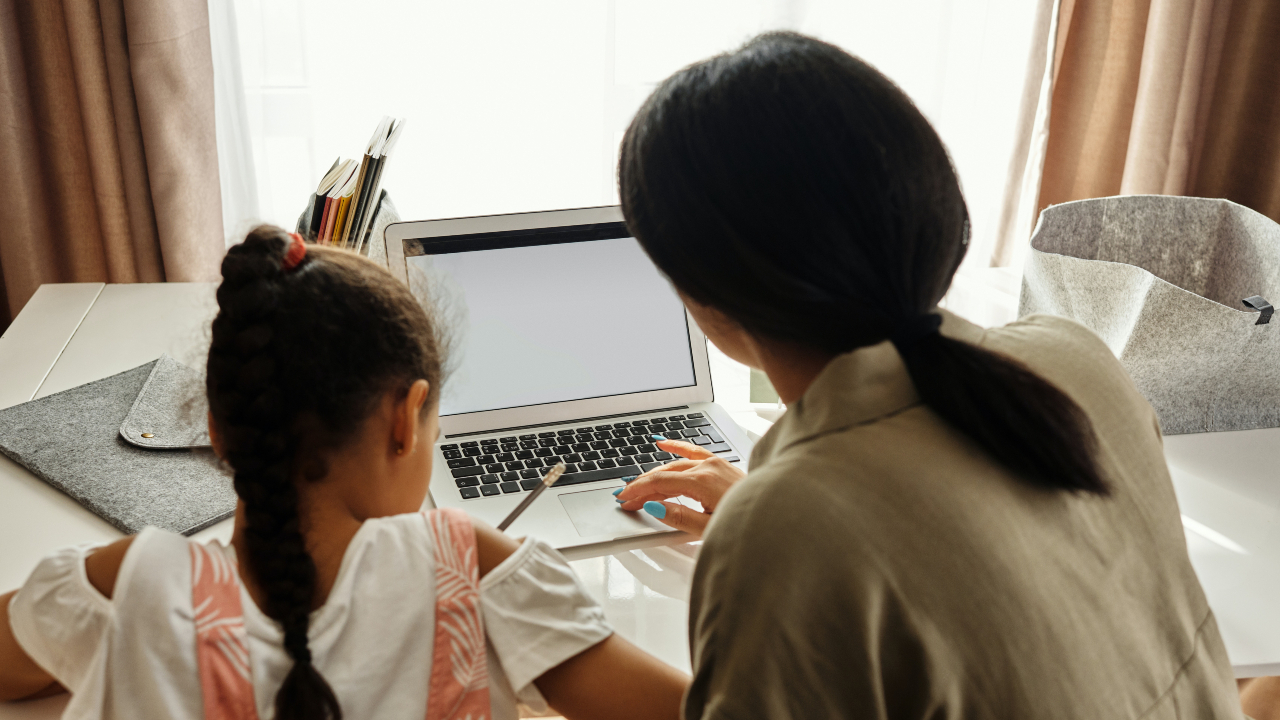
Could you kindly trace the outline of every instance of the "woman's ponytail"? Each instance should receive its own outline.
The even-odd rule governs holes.
[[[1026,481],[1043,488],[1109,495],[1109,489],[1095,462],[1096,439],[1089,420],[1080,407],[1063,392],[1011,358],[956,339],[946,337],[937,331],[941,318],[932,313],[907,322],[891,338],[901,356],[922,401],[947,422],[964,433],[998,461]]]

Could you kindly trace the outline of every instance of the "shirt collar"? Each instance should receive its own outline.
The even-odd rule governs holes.
[[[919,403],[920,398],[896,349],[888,340],[875,345],[859,348],[833,358],[814,380],[800,399],[791,406],[758,443],[752,455],[752,467],[759,465],[791,446],[819,436],[893,415]],[[981,342],[984,329],[946,310],[937,310],[944,319],[940,331],[948,337],[976,344]]]

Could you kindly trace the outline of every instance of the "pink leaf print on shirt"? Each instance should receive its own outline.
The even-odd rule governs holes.
[[[239,583],[233,563],[222,553],[191,542],[192,570],[192,597],[196,634],[196,649],[206,720],[257,719],[253,690],[247,636],[243,620]]]
[[[424,517],[435,552],[436,604],[435,635],[426,720],[487,720],[490,716],[486,646],[480,605],[477,549],[473,530],[467,514],[455,508],[424,512]]]

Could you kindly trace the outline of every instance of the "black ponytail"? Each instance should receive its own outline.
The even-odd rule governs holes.
[[[655,263],[688,298],[721,311],[754,334],[838,354],[891,339],[896,344],[922,401],[1024,480],[1039,487],[1105,495],[1109,491],[1095,460],[1096,440],[1089,419],[1068,396],[1014,359],[938,334],[935,310],[968,249],[968,214],[954,169],[938,135],[903,92],[874,68],[831,45],[798,34],[781,32],[763,34],[737,50],[685,68],[661,84],[637,113],[623,140],[619,168],[620,194],[628,225]]]
[[[223,281],[216,294],[220,311],[213,323],[206,388],[225,459],[234,471],[234,488],[244,504],[246,563],[266,599],[263,611],[282,626],[285,650],[294,663],[275,698],[275,716],[281,720],[339,720],[343,714],[333,690],[313,665],[308,639],[309,616],[316,596],[316,566],[307,549],[299,506],[299,483],[321,479],[326,473],[320,449],[339,446],[351,437],[384,392],[423,377],[432,385],[432,403],[440,380],[439,346],[432,324],[406,288],[368,260],[337,250],[310,246],[302,262],[287,272],[282,265],[291,237],[279,229],[264,225],[229,250],[222,264]]]

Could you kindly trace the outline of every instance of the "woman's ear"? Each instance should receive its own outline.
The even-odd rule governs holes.
[[[207,429],[210,439],[212,448],[219,459],[225,460],[221,438],[217,430],[212,412],[208,412]]]
[[[425,379],[418,379],[410,387],[404,398],[395,407],[393,429],[394,452],[398,455],[410,455],[420,442],[424,441],[422,437],[422,415],[430,390],[430,384]],[[434,440],[428,437],[425,441],[429,444]]]

